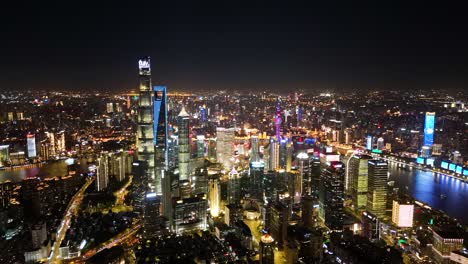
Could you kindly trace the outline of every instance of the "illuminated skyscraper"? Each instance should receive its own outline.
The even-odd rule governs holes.
[[[241,191],[240,186],[240,180],[239,173],[233,168],[229,174],[227,189],[228,194],[227,195],[227,200],[228,204],[239,204],[241,199],[240,194]]]
[[[367,205],[367,210],[371,213],[380,218],[385,216],[386,207],[387,203],[387,187],[388,169],[388,165],[385,161],[377,160],[368,160],[368,182]]]
[[[354,155],[349,161],[349,168],[346,168],[349,172],[350,191],[353,203],[356,209],[364,209],[367,205],[368,180],[368,161],[372,159],[370,156],[364,155]]]
[[[251,136],[251,150],[250,161],[252,162],[256,162],[260,161],[259,150],[259,145],[258,147],[259,140],[257,136]]]
[[[161,181],[164,174],[163,170],[168,170],[168,152],[167,137],[168,133],[167,116],[167,95],[165,86],[154,86],[153,89],[154,94],[153,99],[154,99],[153,106],[154,121],[153,124],[154,138],[155,173],[155,190],[157,195],[162,195],[162,183]]]
[[[394,199],[392,209],[392,222],[396,224],[399,227],[412,227],[413,225],[414,206],[412,203],[403,201],[395,201]]]
[[[273,237],[268,234],[264,234],[261,238],[260,245],[260,264],[273,264],[274,262],[274,241]]]
[[[108,157],[107,153],[103,154],[98,158],[96,166],[96,191],[101,191],[108,187],[107,186],[109,182],[109,174],[108,161]]]
[[[138,60],[139,74],[139,88],[140,94],[138,103],[137,130],[137,136],[136,141],[138,157],[139,160],[147,162],[147,170],[145,173],[149,183],[150,192],[155,192],[156,188],[156,182],[154,162],[155,162],[154,149],[154,138],[153,125],[154,121],[153,116],[153,95],[151,89],[151,78],[150,57],[145,57]]]
[[[373,144],[373,137],[370,135],[369,134],[366,138],[366,149],[368,150],[372,150]]]
[[[217,217],[219,216],[220,206],[220,189],[219,182],[217,178],[213,178],[209,180],[208,189],[208,193],[210,208],[210,213],[212,217]]]
[[[281,122],[282,124],[281,115],[281,101],[280,97],[278,97],[276,110],[275,121],[275,130],[276,138],[279,142],[281,139]]]
[[[36,147],[35,135],[33,134],[28,133],[27,136],[27,150],[28,158],[33,158],[37,156]]]
[[[179,144],[178,145],[179,149],[178,154],[179,180],[189,180],[189,173],[188,169],[190,156],[189,146],[189,115],[183,106],[178,116],[178,134],[179,138],[178,139]]]
[[[424,139],[423,146],[427,146],[431,147],[433,145],[434,137],[433,139],[434,134],[435,124],[435,112],[426,112],[425,116],[424,131]]]
[[[269,154],[269,170],[276,170],[278,167],[279,169],[279,146],[278,141],[277,139],[272,137],[271,139],[270,137]]]
[[[231,159],[233,154],[233,147],[235,135],[235,129],[233,128],[229,128],[217,127],[216,132],[217,132],[216,149],[217,159],[219,163],[222,163],[225,168],[231,168],[232,163]]]
[[[320,182],[319,197],[319,215],[324,221],[326,226],[333,230],[341,230],[343,227],[343,220],[344,216],[343,212],[344,188],[344,177],[345,173],[342,162],[333,161],[328,163],[322,171]]]

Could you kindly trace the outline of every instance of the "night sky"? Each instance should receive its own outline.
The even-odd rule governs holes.
[[[74,6],[63,0],[60,4],[46,5],[46,1],[22,2],[13,7],[1,6],[0,11],[0,89],[101,90],[129,90],[137,87],[137,58],[148,54],[152,58],[153,84],[167,85],[170,90],[184,91],[206,89],[219,90],[223,89],[288,91],[300,89],[308,90],[383,89],[464,89],[468,84],[468,37],[466,9],[460,6],[450,6],[444,2],[396,5],[389,1],[376,1],[370,5],[358,5],[356,0],[324,5],[323,1],[301,3],[292,1],[162,1],[134,1],[125,5],[115,1],[99,4],[85,5],[79,0]]]

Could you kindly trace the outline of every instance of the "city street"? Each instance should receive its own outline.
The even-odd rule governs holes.
[[[86,182],[80,189],[72,198],[70,201],[57,233],[56,239],[53,245],[51,254],[49,258],[49,263],[57,263],[57,260],[60,246],[70,225],[71,220],[73,216],[77,214],[84,196],[84,193],[89,186],[94,180],[94,178],[90,178]]]

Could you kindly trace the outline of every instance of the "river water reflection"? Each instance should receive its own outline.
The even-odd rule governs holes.
[[[439,175],[435,175],[431,172],[415,169],[411,170],[399,169],[395,163],[389,163],[390,180],[394,180],[396,185],[402,189],[407,189],[410,195],[412,195],[415,199],[425,203],[432,207],[443,211],[452,217],[456,218],[465,224],[468,224],[468,184],[457,179],[446,176]],[[445,195],[446,199],[441,199],[441,194]]]

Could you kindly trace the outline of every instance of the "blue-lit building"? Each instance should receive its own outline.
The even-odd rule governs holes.
[[[435,112],[426,112],[425,116],[424,131],[424,137],[423,146],[427,146],[431,147],[433,144],[434,139],[435,123]]]
[[[373,142],[373,137],[370,135],[369,134],[366,138],[366,149],[368,150],[372,150]]]
[[[158,195],[162,195],[161,179],[162,175],[162,170],[168,170],[168,157],[167,138],[168,132],[167,119],[167,101],[166,86],[154,86],[153,89],[154,96],[153,97],[153,108],[154,118],[153,127],[154,137],[155,159],[156,181],[156,192]]]

